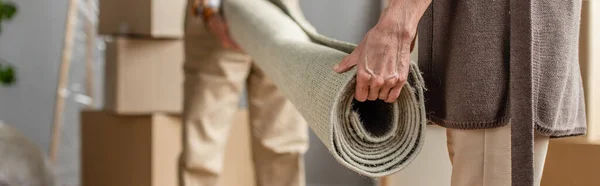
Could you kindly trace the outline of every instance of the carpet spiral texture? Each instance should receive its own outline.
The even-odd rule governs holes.
[[[224,0],[224,13],[227,18],[232,37],[267,75],[296,107],[307,121],[311,128],[339,163],[360,174],[371,177],[379,177],[389,175],[406,167],[418,154],[424,143],[426,123],[423,95],[424,87],[422,78],[416,64],[411,64],[408,82],[402,90],[399,99],[394,103],[379,101],[358,102],[353,99],[355,84],[355,69],[343,74],[337,74],[332,70],[333,66],[341,61],[355,46],[351,44],[334,40],[318,34],[299,15],[287,10],[285,4],[277,0]]]

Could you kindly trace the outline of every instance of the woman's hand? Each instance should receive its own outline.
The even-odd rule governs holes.
[[[398,97],[402,88],[406,82],[409,70],[410,60],[410,54],[412,51],[418,23],[423,14],[431,2],[431,0],[391,0],[390,6],[384,10],[376,26],[369,31],[363,40],[351,54],[346,57],[338,64],[334,67],[334,71],[341,73],[345,72],[358,65],[356,86],[355,99],[361,102],[368,100],[374,100],[379,99],[389,102],[394,102]]]

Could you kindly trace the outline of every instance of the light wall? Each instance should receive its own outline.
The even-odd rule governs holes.
[[[403,170],[389,177],[389,186],[450,186],[451,171],[451,167],[446,146],[446,136],[444,128],[437,126],[428,126],[428,130],[426,135],[425,144],[419,155],[412,163]]]
[[[54,0],[52,1],[14,1],[18,7],[18,11],[13,20],[2,23],[2,33],[0,33],[0,57],[16,66],[17,74],[17,85],[10,87],[0,87],[0,120],[17,128],[45,151],[49,147],[50,129],[52,121],[52,111],[54,107],[55,89],[59,62],[63,36],[67,4],[67,0]]]
[[[0,57],[16,66],[17,82],[14,86],[6,87],[0,86],[0,120],[18,129],[44,152],[48,152],[55,103],[58,72],[60,65],[67,12],[68,0],[34,1],[10,0],[18,6],[18,11],[13,20],[2,23],[2,33],[0,33]],[[62,186],[74,186],[79,185],[79,142],[79,111],[86,106],[85,79],[85,36],[83,32],[85,25],[87,9],[83,5],[88,0],[79,0],[80,5],[73,34],[74,43],[72,59],[70,67],[71,71],[66,92],[65,104],[61,142],[59,146],[59,152],[55,169]],[[101,51],[104,46],[98,37],[94,63],[95,89],[96,101],[102,105],[102,90],[103,56]],[[96,11],[92,9],[91,16]]]
[[[600,61],[600,52],[600,37],[598,34],[600,31],[600,1],[596,0],[583,0],[582,20],[580,36],[580,61],[586,98],[586,104],[588,124],[588,137],[592,140],[600,140],[600,82]]]
[[[301,6],[307,19],[312,23],[321,34],[341,40],[355,43],[359,43],[362,39],[365,33],[376,23],[379,16],[380,8],[380,4],[378,1],[366,0],[300,0]],[[311,131],[310,138],[310,148],[305,158],[306,160],[307,186],[369,186],[374,185],[374,181],[369,178],[359,175],[344,167],[337,163],[317,137]]]

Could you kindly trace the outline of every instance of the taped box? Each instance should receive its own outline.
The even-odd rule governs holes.
[[[570,138],[551,140],[549,146],[542,179],[541,186],[595,186],[600,185],[600,178],[598,177],[600,170],[600,141],[591,141],[584,137],[573,137]]]
[[[180,40],[164,40],[116,37],[106,42],[105,87],[104,86],[105,105],[105,109],[111,111],[121,114],[147,114],[157,112],[176,113],[180,113],[182,106],[183,70],[182,72],[183,56],[183,42]]]
[[[99,3],[99,34],[104,35],[142,35],[147,37],[162,38],[181,38],[183,35],[183,25],[184,21],[186,0],[101,0]]]
[[[81,143],[82,165],[82,186],[177,186],[178,180],[178,159],[181,149],[181,122],[178,115],[156,114],[129,116],[125,116],[103,111],[82,111],[81,116]],[[230,138],[227,143],[224,161],[224,171],[221,177],[223,186],[253,186],[255,182],[251,156],[249,130],[247,116],[247,112],[237,112],[230,133]]]

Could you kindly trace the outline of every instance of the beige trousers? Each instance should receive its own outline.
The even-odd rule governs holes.
[[[511,186],[511,134],[510,125],[502,127],[493,129],[471,130],[467,130],[447,129],[447,146],[450,158],[453,168],[452,167],[451,186]],[[549,137],[536,134],[534,142],[535,185],[539,186],[541,179],[549,141]]]
[[[220,186],[219,177],[222,172],[224,152],[229,130],[238,107],[242,91],[245,86],[248,92],[248,98],[252,149],[257,182],[256,186],[305,186],[303,155],[308,147],[308,129],[305,121],[290,102],[281,94],[270,80],[252,62],[250,57],[242,53],[221,48],[216,38],[206,30],[202,23],[189,17],[186,21],[185,36],[185,61],[184,65],[185,79],[184,85],[183,142],[183,151],[180,158],[179,179],[179,186]]]

